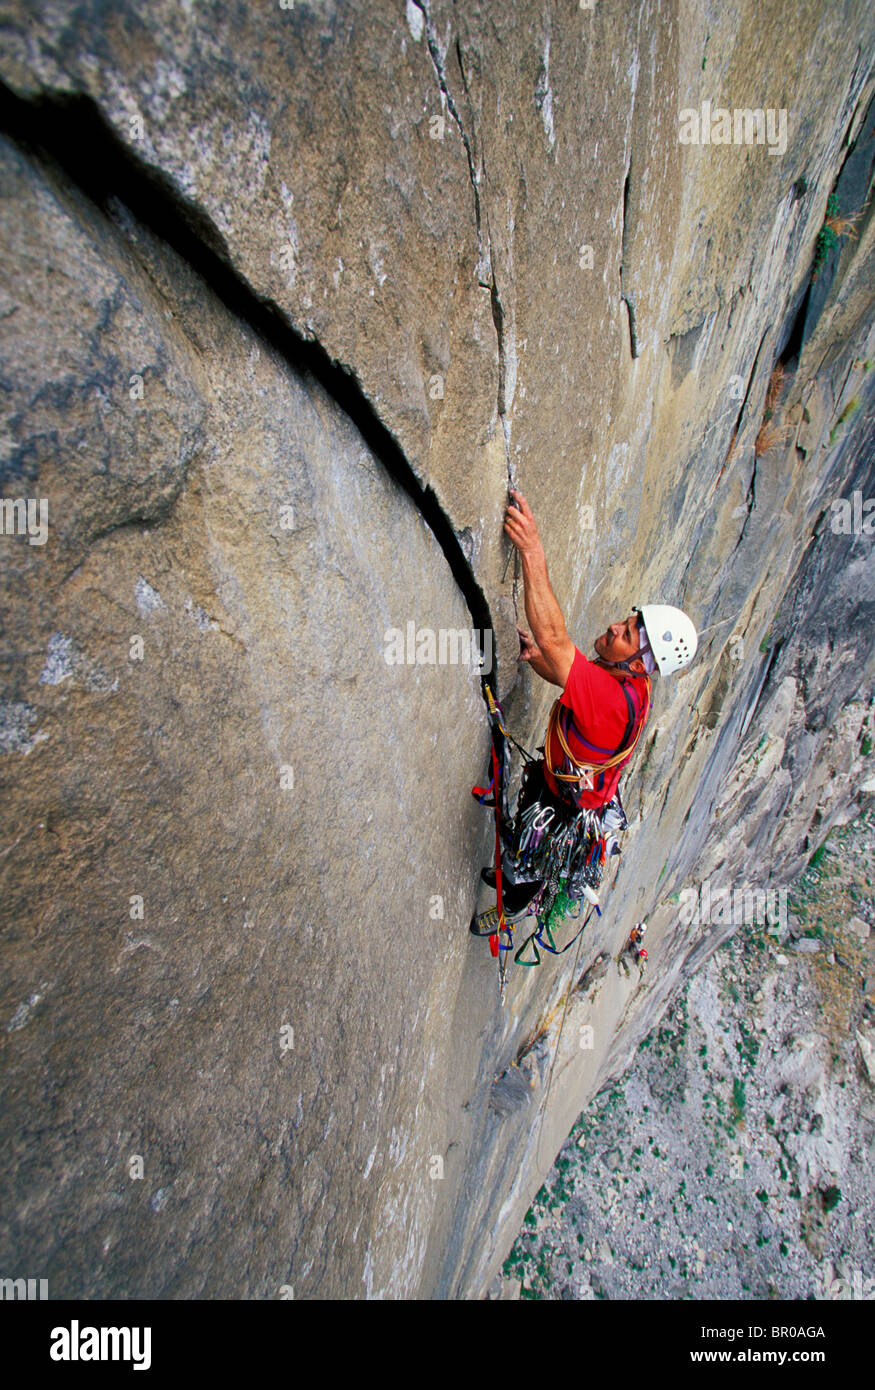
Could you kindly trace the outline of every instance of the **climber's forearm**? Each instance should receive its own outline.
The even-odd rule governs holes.
[[[543,547],[539,545],[522,553],[522,561],[526,615],[535,641],[548,662],[569,639],[562,614],[549,580]]]
[[[528,657],[528,664],[541,678],[550,683],[559,685],[564,684],[557,677],[553,667],[545,660],[541,654],[533,654]]]
[[[564,688],[575,656],[575,647],[568,635],[562,614],[549,581],[545,556],[532,510],[518,489],[510,489],[511,500],[505,514],[505,531],[522,556],[526,614],[540,661],[535,668],[542,677]]]

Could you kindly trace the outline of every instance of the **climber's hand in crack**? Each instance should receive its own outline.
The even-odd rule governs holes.
[[[510,503],[506,509],[504,530],[514,545],[522,555],[535,554],[543,550],[536,522],[529,504],[520,492],[510,488],[510,495],[517,505]]]
[[[537,661],[541,656],[541,652],[539,647],[530,634],[523,629],[517,626],[517,630],[520,642],[520,653],[518,659],[521,662],[530,662]]]
[[[556,684],[563,684],[568,675],[564,671],[564,662],[560,669],[563,674],[558,674],[555,664],[547,659],[541,647],[527,631],[517,626],[520,645],[519,663],[527,663],[532,670],[549,682]]]

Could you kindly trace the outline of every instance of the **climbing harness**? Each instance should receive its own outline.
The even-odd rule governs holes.
[[[517,815],[506,842],[506,859],[509,882],[539,881],[541,886],[529,904],[529,912],[536,915],[537,926],[513,957],[517,963],[530,968],[541,964],[541,949],[553,955],[562,955],[578,941],[594,913],[602,915],[597,892],[606,862],[620,852],[619,835],[628,827],[618,789],[606,806],[592,809],[578,807],[577,800],[582,790],[593,790],[593,776],[597,776],[596,789],[603,790],[606,772],[630,760],[649,714],[651,687],[649,679],[644,677],[645,700],[637,708],[624,683],[620,684],[627,704],[628,721],[619,747],[613,752],[593,744],[574,729],[578,742],[604,758],[600,763],[578,763],[567,740],[572,711],[555,700],[550,714],[544,745],[544,765],[560,787],[559,797],[552,796],[542,776],[543,786],[530,805],[527,793],[528,779],[536,774],[531,766],[526,767],[518,805]],[[561,921],[578,919],[583,899],[591,905],[577,933],[562,948],[556,945],[554,933]],[[551,753],[554,731],[563,754],[562,763],[553,761]]]
[[[581,775],[619,765],[632,755],[648,713],[650,684],[646,682],[647,698],[638,710],[625,690],[629,719],[620,748],[613,753],[579,739],[594,752],[607,755],[605,763],[586,765],[575,763],[567,739],[569,710],[555,702],[545,740],[543,765],[524,749],[503,725],[503,714],[488,683],[484,682],[490,718],[492,778],[488,786],[472,788],[472,793],[483,805],[495,808],[496,907],[480,914],[471,930],[489,937],[491,955],[499,959],[499,992],[502,1003],[505,996],[508,952],[522,967],[541,965],[542,951],[555,956],[563,955],[579,942],[594,913],[602,915],[597,891],[607,861],[620,853],[619,837],[628,826],[618,791],[603,808],[580,808],[572,797],[579,794]],[[515,920],[535,916],[535,928],[514,953],[513,923],[508,921],[504,905],[505,884],[516,886],[530,882],[540,886]],[[508,813],[507,770],[510,743],[519,750],[526,762],[515,816]],[[557,944],[556,935],[562,922],[580,920],[585,904],[589,906],[577,931],[565,945]],[[556,727],[565,758],[561,767],[553,767],[549,754],[552,728]],[[562,789],[558,796],[552,793],[542,776],[545,765]],[[638,719],[640,724],[631,743],[627,742]]]
[[[642,700],[633,699],[625,681],[619,683],[627,706],[627,723],[619,747],[613,750],[594,745],[575,727],[571,709],[556,699],[551,710],[543,747],[543,762],[537,761],[506,731],[501,708],[484,680],[490,720],[492,777],[489,786],[472,788],[472,795],[495,811],[495,845],[496,907],[481,914],[471,926],[475,934],[488,935],[491,953],[499,962],[499,999],[504,1002],[509,953],[517,964],[530,968],[542,964],[542,952],[559,957],[578,944],[594,914],[602,915],[597,891],[607,862],[621,852],[619,838],[628,827],[618,788],[607,804],[593,809],[578,805],[582,790],[604,791],[606,774],[626,764],[634,752],[650,712],[651,682],[645,674]],[[507,770],[511,743],[522,753],[525,765],[515,814],[510,816],[507,795]],[[538,885],[525,908],[509,922],[504,903],[505,885],[515,887],[529,883]],[[534,916],[534,929],[514,952],[514,924]],[[601,760],[581,763],[573,752],[568,738],[573,727],[576,742]],[[561,923],[583,919],[569,941],[559,945],[556,938]],[[547,785],[544,769],[554,778],[558,794]],[[562,754],[561,760],[553,758],[554,737]]]
[[[637,711],[624,681],[619,684],[627,704],[628,722],[619,748],[612,754],[587,740],[575,726],[575,735],[578,741],[591,751],[606,756],[600,761],[593,763],[577,762],[568,742],[568,725],[574,722],[571,710],[557,699],[551,708],[544,745],[545,765],[558,784],[568,790],[573,797],[585,790],[593,790],[594,784],[599,791],[604,785],[604,774],[629,760],[634,752],[648,717],[651,698],[651,684],[649,678],[644,676],[645,695],[642,707]],[[554,765],[551,753],[554,734],[563,753],[563,761]],[[631,743],[627,744],[637,721],[639,726]]]

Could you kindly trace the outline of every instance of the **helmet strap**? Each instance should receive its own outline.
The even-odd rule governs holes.
[[[648,674],[646,670],[640,672],[631,670],[630,662],[641,658],[637,654],[625,660],[617,661],[610,661],[602,657],[598,657],[598,662],[604,666],[619,669],[623,671],[634,678],[639,678],[644,677]]]

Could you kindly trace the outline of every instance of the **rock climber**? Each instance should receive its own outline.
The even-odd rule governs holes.
[[[621,955],[621,959],[627,956],[631,957],[643,969],[648,957],[647,949],[642,945],[647,926],[646,922],[638,922],[633,928],[628,941]]]
[[[545,554],[532,510],[522,494],[512,489],[503,528],[521,556],[526,614],[531,633],[519,627],[520,656],[541,678],[563,689],[551,712],[544,741],[544,757],[527,763],[514,820],[502,837],[503,904],[507,921],[523,916],[542,896],[548,877],[554,897],[561,872],[538,835],[546,825],[548,841],[560,839],[562,866],[577,863],[571,835],[594,834],[594,827],[626,828],[618,790],[620,774],[631,757],[646,722],[650,705],[651,675],[657,670],[663,677],[688,665],[697,650],[697,635],[691,619],[676,607],[658,604],[637,608],[594,639],[595,659],[590,661],[570,638],[548,576]],[[473,919],[470,930],[480,936],[496,931],[497,909],[492,908]],[[584,883],[598,881],[581,870],[575,876],[573,896],[582,894]],[[482,870],[483,881],[495,888],[495,867]],[[538,853],[529,853],[532,842],[537,842]]]

